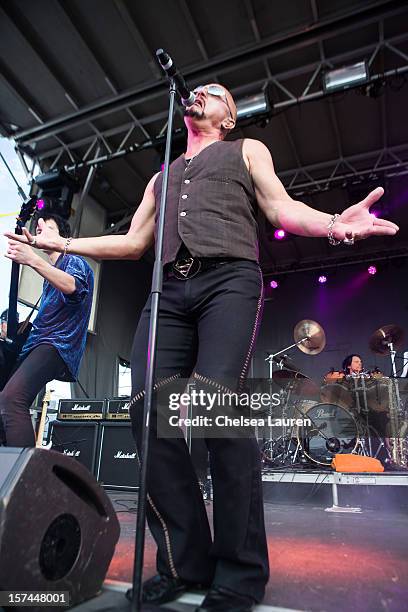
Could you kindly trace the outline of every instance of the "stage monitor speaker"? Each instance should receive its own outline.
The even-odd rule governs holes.
[[[108,488],[132,490],[138,488],[139,478],[139,464],[137,459],[136,446],[133,436],[130,423],[115,423],[101,423],[100,428],[101,432],[96,465],[96,478],[104,487]]]
[[[0,591],[64,591],[69,593],[69,603],[71,607],[96,595],[100,590],[113,555],[120,531],[119,523],[109,498],[90,473],[81,465],[71,458],[50,450],[40,449],[0,448]],[[30,610],[61,610],[61,606],[46,606],[40,603],[34,603]],[[16,608],[23,610],[27,607]]]
[[[52,449],[75,459],[87,468],[94,474],[97,444],[98,440],[99,426],[97,422],[70,422],[66,421],[62,422],[56,420],[52,422],[51,441],[51,447]]]

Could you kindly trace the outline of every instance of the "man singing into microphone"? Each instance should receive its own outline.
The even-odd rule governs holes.
[[[370,215],[370,208],[383,194],[383,188],[376,188],[362,201],[336,216],[321,212],[291,198],[276,175],[269,149],[259,141],[248,139],[224,141],[236,122],[236,107],[231,93],[217,83],[195,88],[196,99],[185,111],[185,122],[188,132],[187,151],[171,163],[164,237],[164,283],[160,306],[156,379],[162,381],[189,377],[215,390],[224,388],[234,379],[237,389],[246,377],[261,318],[263,285],[259,266],[256,214],[259,206],[272,225],[302,236],[326,237],[332,245],[344,242],[349,245],[373,235],[394,235],[398,229],[395,224]],[[169,601],[196,584],[208,585],[209,590],[199,610],[247,612],[262,599],[269,574],[268,553],[264,525],[260,457],[255,438],[207,439],[214,490],[214,540],[211,534],[203,501],[185,441],[178,438],[158,438],[153,416],[148,469],[148,521],[158,547],[157,560],[158,575],[144,584],[143,599],[154,604]],[[139,258],[153,242],[162,185],[162,174],[158,173],[149,182],[127,235],[72,240],[68,251],[99,258]],[[150,304],[149,299],[139,321],[134,341],[132,360],[132,421],[136,439],[140,439]],[[37,240],[39,247],[62,251],[65,241],[45,231]],[[32,239],[26,231],[22,240]]]

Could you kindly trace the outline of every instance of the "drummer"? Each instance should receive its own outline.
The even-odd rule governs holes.
[[[360,375],[363,371],[363,364],[361,356],[354,353],[349,355],[344,359],[342,364],[342,368],[346,376],[348,375],[355,376]]]

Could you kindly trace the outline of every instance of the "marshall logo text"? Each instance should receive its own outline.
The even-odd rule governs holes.
[[[119,451],[118,450],[114,456],[114,459],[136,459],[136,452],[131,453],[129,452],[124,452],[120,450]]]

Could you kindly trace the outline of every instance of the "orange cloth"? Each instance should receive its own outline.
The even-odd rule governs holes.
[[[333,469],[338,472],[384,472],[384,468],[378,459],[352,454],[336,454],[331,464]]]

